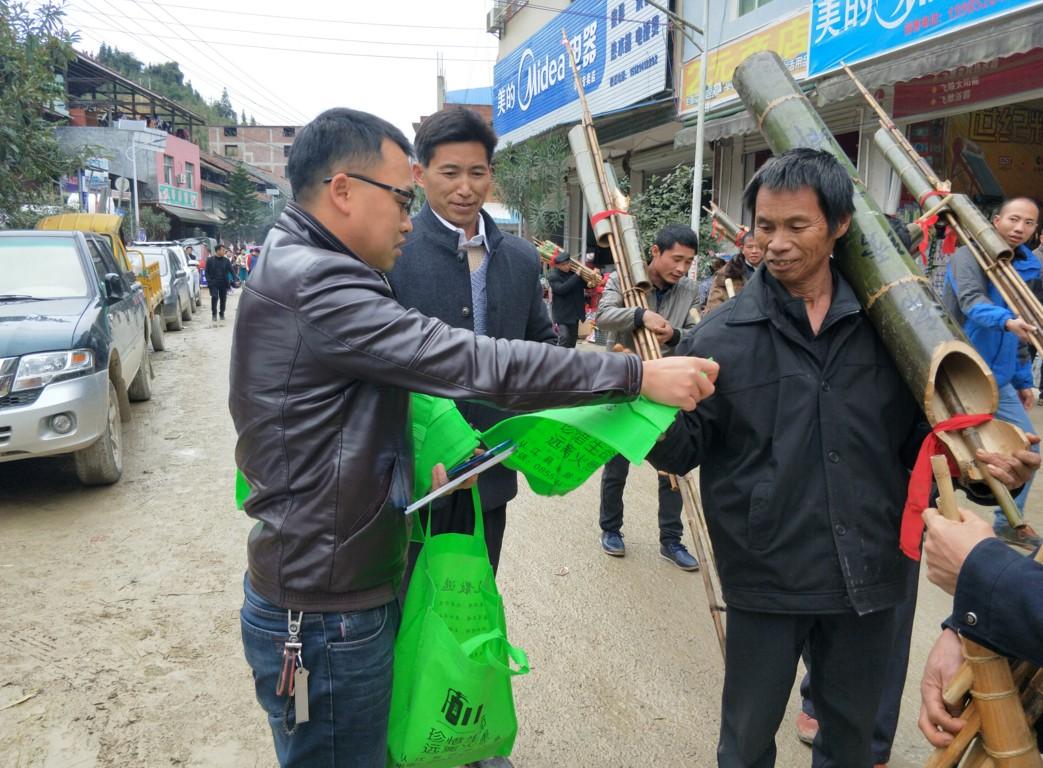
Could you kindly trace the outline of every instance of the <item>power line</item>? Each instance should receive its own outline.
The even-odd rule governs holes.
[[[307,121],[307,117],[294,107],[279,98],[228,58],[218,49],[215,53],[227,62],[257,88],[260,95],[266,95],[282,109],[286,110],[286,114],[292,117],[296,114],[298,119],[302,124]],[[156,19],[160,24],[164,23],[153,14],[150,9],[135,0],[136,4]],[[208,53],[203,51],[190,41],[184,41],[192,46],[194,50],[200,51],[204,56]],[[163,11],[178,23],[182,23],[168,11]],[[163,10],[155,0],[152,2]],[[198,33],[195,38],[199,39]],[[183,24],[182,26],[189,29]]]
[[[122,24],[118,17],[104,11],[88,0],[81,0],[95,13],[107,18],[121,31],[137,41],[146,48],[153,48],[163,56],[168,57],[170,61],[177,62],[181,59],[177,52],[171,53],[166,47],[162,47],[157,43],[151,43]],[[195,80],[218,90],[227,89],[226,85],[218,84],[206,78],[197,76]],[[250,98],[244,93],[238,92],[239,98],[265,111],[270,111],[270,107],[262,105]],[[93,27],[82,25],[77,25],[84,29],[91,29],[110,33],[114,31],[109,27]],[[271,110],[274,114],[288,117],[279,110]],[[291,118],[285,121],[291,124],[296,121]]]
[[[444,26],[420,24],[410,24],[383,22],[369,22],[309,17],[268,14],[251,11],[249,16],[283,20],[316,22],[324,24],[338,24],[364,26],[373,26],[416,29],[423,30],[441,30],[474,31],[484,32],[481,27],[461,26]],[[229,11],[220,9],[170,3],[165,3],[166,7],[177,8],[209,13],[216,13],[241,17],[242,13],[238,11]]]
[[[185,29],[244,33],[275,37],[328,41],[332,42],[403,47],[444,48],[465,48],[493,52],[498,50],[494,47],[466,44],[429,43],[348,39],[337,37],[318,36],[235,28],[190,24],[179,22]],[[123,16],[126,21],[143,21],[148,22],[156,18],[149,19],[144,17]],[[167,27],[165,22],[155,20]]]
[[[200,42],[210,45],[216,45],[247,48],[269,51],[362,58],[370,58],[414,61],[434,61],[438,60],[436,56],[400,56],[385,54],[362,53],[339,51],[315,50],[303,50],[299,48],[290,48],[212,40],[200,40]],[[442,61],[482,63],[491,64],[495,63],[495,59],[482,59],[443,57]],[[162,39],[182,39],[177,36],[149,34],[149,38]],[[83,29],[99,30],[103,31],[107,28],[87,25],[79,25]]]

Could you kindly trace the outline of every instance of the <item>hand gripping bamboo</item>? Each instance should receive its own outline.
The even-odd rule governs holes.
[[[569,140],[577,165],[577,173],[587,206],[598,243],[611,249],[621,293],[626,306],[649,309],[647,292],[651,287],[633,218],[626,213],[627,202],[619,191],[611,165],[604,162],[573,51],[564,30],[561,38],[568,54],[582,111],[581,123],[569,131]],[[725,651],[724,605],[708,532],[699,501],[697,484],[689,473],[677,483],[681,493],[689,529],[692,535],[714,627],[723,658]],[[654,360],[662,357],[658,339],[646,327],[634,332],[636,350],[642,360]]]
[[[952,748],[941,750],[927,763],[928,767],[955,766],[969,743],[965,731],[971,736],[980,730],[981,746],[978,755],[973,758],[979,766],[987,756],[997,768],[1042,768],[1043,764],[1036,743],[1035,735],[1030,731],[1014,674],[1005,658],[965,637],[961,637],[964,656],[971,668],[973,711],[964,710],[966,725],[959,735],[964,748],[953,756]],[[947,461],[944,456],[933,456],[932,466],[938,491],[938,509],[945,518],[956,521],[960,520]],[[1028,678],[1027,672],[1020,675]]]

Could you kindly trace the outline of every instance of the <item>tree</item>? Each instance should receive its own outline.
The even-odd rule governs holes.
[[[243,109],[241,113],[241,117],[240,124],[244,126],[248,124],[245,109]]]
[[[630,209],[635,218],[639,233],[643,252],[648,254],[659,230],[669,224],[689,224],[691,219],[691,208],[694,184],[691,165],[680,164],[666,174],[653,176],[647,181],[643,192],[632,199]],[[699,247],[699,274],[704,277],[711,263],[710,252],[721,250],[720,244],[710,237],[711,223],[705,216],[700,218]]]
[[[496,154],[495,161],[496,187],[503,202],[521,216],[523,232],[527,235],[544,238],[560,235],[565,215],[565,176],[569,154],[569,144],[564,134],[557,132],[543,137],[530,139],[518,144],[509,144]]]
[[[242,164],[238,164],[235,170],[229,177],[227,185],[227,196],[224,207],[224,225],[236,240],[241,240],[254,231],[264,218],[264,206],[257,197],[256,185],[246,172]]]
[[[171,229],[171,220],[166,214],[155,208],[148,206],[143,206],[139,212],[140,224],[141,228],[145,230],[146,234],[148,240],[167,240]]]
[[[63,71],[75,55],[72,46],[77,37],[62,27],[64,13],[61,6],[48,2],[31,12],[25,4],[0,0],[0,226],[21,227],[40,215],[32,206],[61,205],[58,184],[63,174],[71,173],[85,161],[85,155],[64,154],[57,141],[52,126],[44,117],[44,112],[63,99],[62,87],[55,74]]]
[[[222,95],[219,101],[214,103],[213,107],[221,118],[228,124],[235,124],[237,116],[236,112],[231,103],[227,88],[222,89]]]

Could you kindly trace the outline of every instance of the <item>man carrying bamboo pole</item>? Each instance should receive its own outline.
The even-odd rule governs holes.
[[[962,523],[947,520],[930,508],[923,515],[928,529],[924,548],[929,579],[954,597],[953,610],[926,663],[921,684],[922,702],[918,727],[934,747],[947,747],[966,722],[949,713],[941,695],[963,661],[960,639],[963,635],[1008,657],[1029,661],[1043,667],[1043,565],[1031,558],[1016,554],[999,540],[986,522],[970,511],[961,509]]]
[[[728,610],[726,658],[718,763],[723,768],[762,768],[775,765],[775,734],[784,714],[802,649],[807,646],[811,664],[811,693],[820,723],[814,759],[816,767],[871,765],[871,736],[895,629],[895,608],[906,592],[898,536],[909,471],[928,428],[918,405],[846,279],[830,263],[835,242],[847,232],[854,209],[854,187],[844,167],[828,152],[800,148],[785,152],[766,163],[745,190],[745,205],[753,212],[754,234],[765,253],[766,268],[757,271],[738,298],[702,322],[682,343],[677,353],[712,357],[721,364],[716,393],[694,413],[679,418],[648,457],[656,468],[682,475],[699,465],[702,496]],[[1018,488],[1038,463],[1036,455],[1023,450],[1011,461],[1010,470],[989,470],[1004,483]]]
[[[654,289],[649,297],[650,309],[626,308],[617,273],[610,277],[599,305],[597,320],[599,328],[609,334],[609,346],[616,342],[629,349],[635,348],[633,336],[637,327],[649,328],[659,339],[665,356],[672,354],[681,339],[683,331],[695,325],[691,310],[698,305],[698,285],[687,276],[698,249],[698,237],[688,225],[672,224],[662,228],[657,234],[647,271]],[[630,466],[625,456],[617,455],[606,464],[602,472],[599,523],[602,530],[601,545],[604,552],[612,557],[624,557],[625,551],[621,529],[623,524],[623,494]],[[658,515],[661,557],[684,571],[697,571],[701,565],[680,541],[683,533],[681,493],[668,476],[659,476],[658,497]]]
[[[968,338],[992,370],[1000,396],[996,417],[1016,425],[1027,433],[1035,432],[1028,415],[1035,401],[1030,360],[1020,347],[1029,341],[1033,327],[1011,311],[968,248],[964,245],[953,255],[946,273],[943,300],[946,308],[961,325]],[[1006,200],[993,218],[993,225],[1014,251],[1012,265],[1027,283],[1040,277],[1040,262],[1025,244],[1034,233],[1040,218],[1039,205],[1029,198],[1019,197]],[[1010,544],[1033,550],[1041,544],[1040,538],[1030,526],[1016,529],[1011,527],[1000,509],[994,511],[994,529],[997,536]],[[1014,499],[1022,514],[1032,481]]]

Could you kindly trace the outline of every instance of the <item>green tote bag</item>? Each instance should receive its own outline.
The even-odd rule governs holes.
[[[423,545],[405,598],[401,627],[395,646],[393,686],[388,739],[390,766],[458,767],[488,757],[510,755],[518,728],[511,686],[511,677],[529,672],[526,653],[507,642],[504,611],[487,554],[481,509],[476,488],[471,490],[475,506],[475,528],[472,535],[455,533],[431,535],[423,531]]]

